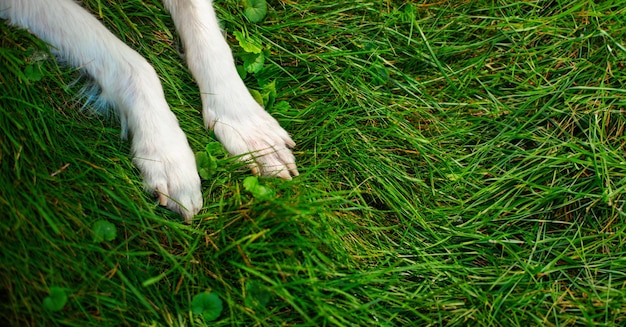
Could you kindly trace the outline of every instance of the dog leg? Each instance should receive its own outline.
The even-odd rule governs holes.
[[[298,175],[294,156],[290,150],[295,144],[288,134],[252,97],[237,73],[232,54],[220,30],[216,16],[210,0],[163,0],[172,16],[185,48],[187,63],[200,88],[203,105],[203,113],[205,124],[214,130],[217,137],[232,155],[243,155],[242,159],[249,163],[253,173],[268,176],[276,176],[290,180],[292,175]]]
[[[124,44],[105,28],[100,22],[72,0],[0,0],[0,17],[8,19],[14,24],[25,28],[52,45],[54,51],[67,60],[75,67],[82,67],[101,87],[103,97],[119,110],[124,136],[128,130],[131,137],[131,148],[134,157],[133,161],[140,170],[148,189],[157,193],[161,204],[172,210],[181,213],[188,221],[198,212],[202,205],[199,177],[197,173],[194,156],[176,118],[167,105],[161,85],[153,67],[136,52]]]

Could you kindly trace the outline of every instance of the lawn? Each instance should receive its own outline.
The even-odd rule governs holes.
[[[158,205],[144,190],[115,116],[96,116],[78,99],[85,80],[76,70],[57,64],[41,41],[0,21],[0,325],[15,326],[614,326],[626,324],[626,45],[626,7],[624,1],[375,1],[269,0],[266,18],[255,23],[246,18],[241,0],[216,1],[217,11],[238,63],[249,68],[244,82],[296,141],[295,153],[301,175],[291,181],[252,178],[245,166],[228,156],[200,120],[200,95],[181,57],[181,47],[171,20],[158,0],[87,0],[86,5],[112,32],[151,61],[160,76],[169,103],[188,135],[192,148],[202,156],[204,207],[191,225]],[[211,293],[221,301],[223,309],[198,310],[194,298]],[[253,54],[241,38],[261,45],[265,62],[250,67]]]

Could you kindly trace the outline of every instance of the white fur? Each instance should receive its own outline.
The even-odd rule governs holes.
[[[50,44],[56,52],[74,66],[83,68],[102,89],[101,96],[118,110],[123,131],[129,130],[134,163],[140,170],[148,189],[159,194],[160,203],[170,209],[180,213],[189,221],[200,209],[202,205],[200,185],[193,154],[175,116],[169,109],[156,72],[145,59],[114,36],[95,18],[72,0],[0,0],[0,17],[28,30]],[[290,179],[292,175],[298,175],[294,157],[289,148],[295,145],[292,139],[266,111],[255,102],[238,76],[231,52],[222,35],[210,0],[163,0],[171,14],[185,47],[188,65],[200,88],[203,106],[203,115],[206,126],[213,129],[217,137],[231,154],[240,155],[248,162],[254,173]]]

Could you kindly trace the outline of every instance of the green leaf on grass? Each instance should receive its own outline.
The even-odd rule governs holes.
[[[197,152],[195,155],[198,172],[200,176],[203,180],[207,180],[211,178],[215,174],[217,170],[217,159],[206,152]]]
[[[213,141],[208,143],[205,147],[205,151],[196,152],[195,155],[196,163],[199,175],[203,180],[207,180],[217,174],[219,165],[217,157],[224,154],[224,149],[221,143]]]
[[[239,75],[241,79],[245,79],[247,77],[247,73],[243,65],[237,65],[236,67],[238,74]]]
[[[275,112],[287,113],[293,109],[289,103],[289,102],[283,100],[278,102],[273,107]]]
[[[243,184],[244,188],[253,195],[256,199],[268,199],[273,197],[274,193],[272,189],[268,187],[259,184],[258,177],[254,176],[249,176],[244,179]]]
[[[266,0],[244,0],[244,14],[247,19],[254,23],[258,23],[262,21],[265,17],[267,13],[267,5]]]
[[[263,106],[264,106],[266,110],[270,110],[274,104],[277,95],[276,86],[276,80],[272,80],[271,82],[264,81],[263,84],[261,84],[263,100]],[[258,82],[261,83],[261,81]]]
[[[31,82],[35,82],[40,81],[43,77],[44,73],[43,75],[42,67],[40,63],[34,63],[25,67],[24,72],[26,76]]]
[[[258,91],[253,89],[249,89],[249,91],[252,96],[259,105],[264,106],[263,95]]]
[[[219,142],[215,141],[211,142],[209,142],[205,147],[205,151],[210,155],[212,156],[225,154],[223,145]]]
[[[244,66],[245,70],[249,73],[257,73],[263,68],[265,60],[265,56],[262,52],[257,54],[251,53],[246,54],[242,56],[242,57],[244,61]]]
[[[269,304],[271,298],[271,294],[265,285],[258,281],[253,280],[247,283],[246,291],[246,295],[245,302],[248,307],[256,310],[264,308]]]
[[[43,300],[43,306],[47,309],[53,311],[58,311],[62,309],[67,302],[68,298],[66,293],[63,288],[55,287],[51,287],[49,295]]]
[[[277,94],[276,84],[276,80],[272,80],[271,82],[267,82],[263,83],[262,88],[263,92],[267,94],[268,96],[272,98],[276,98]]]
[[[245,52],[250,53],[258,54],[262,52],[263,48],[262,42],[258,39],[251,36],[247,35],[242,32],[238,31],[234,31],[233,33],[235,37],[238,41],[240,46],[242,47]]]
[[[204,319],[208,321],[213,321],[217,319],[221,313],[223,309],[223,305],[221,300],[217,294],[213,293],[203,292],[193,297],[191,304],[191,309],[194,314],[199,314],[203,315]]]
[[[92,229],[94,233],[94,242],[102,242],[106,241],[109,242],[115,239],[117,234],[115,225],[107,221],[101,220],[97,220],[93,225]]]

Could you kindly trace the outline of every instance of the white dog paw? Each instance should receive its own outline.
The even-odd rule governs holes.
[[[299,175],[295,162],[295,158],[290,149],[294,147],[295,143],[288,134],[273,117],[268,114],[262,107],[252,100],[253,104],[249,105],[247,110],[234,118],[217,118],[212,125],[213,130],[218,139],[232,155],[241,156],[241,160],[248,164],[254,174],[269,177],[277,177],[289,180],[294,176]]]
[[[164,206],[169,209],[182,215],[187,223],[196,215],[202,207],[201,183],[198,175],[194,156],[186,140],[180,140],[179,136],[177,142],[173,139],[165,140],[163,144],[151,143],[133,140],[134,164],[141,170],[146,188],[158,196],[160,205]]]

